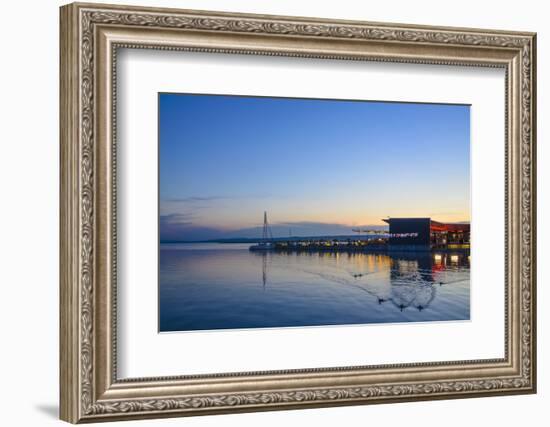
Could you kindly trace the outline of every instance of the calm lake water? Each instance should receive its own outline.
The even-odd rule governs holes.
[[[307,253],[249,252],[249,244],[160,244],[160,331],[178,331],[300,326],[341,325],[375,323],[468,320],[470,316],[470,270],[468,256],[461,254],[413,253],[390,254],[336,253]]]

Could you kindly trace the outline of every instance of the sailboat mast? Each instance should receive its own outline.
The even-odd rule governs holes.
[[[265,242],[267,242],[268,238],[268,232],[267,217],[267,213],[268,212],[264,211],[264,218],[263,229],[262,240]]]
[[[262,239],[264,242],[268,242],[273,240],[273,236],[267,220],[267,213],[268,212],[264,211],[264,221],[263,226]]]
[[[274,243],[273,235],[267,219],[267,211],[264,211],[264,218],[262,230],[262,237],[258,244],[250,246],[250,251],[261,250],[268,250],[273,248],[272,244]]]

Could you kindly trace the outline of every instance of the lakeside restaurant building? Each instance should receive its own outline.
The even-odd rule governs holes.
[[[435,221],[430,218],[390,218],[382,220],[389,224],[389,237],[388,244],[390,250],[424,250],[429,251],[435,249],[469,250],[470,246],[470,223],[446,223]]]

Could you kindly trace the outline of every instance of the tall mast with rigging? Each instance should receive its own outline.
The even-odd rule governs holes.
[[[262,237],[262,241],[265,242],[272,241],[273,239],[272,233],[268,223],[267,217],[267,213],[268,212],[264,211],[264,219]]]

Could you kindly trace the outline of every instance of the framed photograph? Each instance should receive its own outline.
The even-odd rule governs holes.
[[[60,354],[61,418],[72,423],[252,411],[530,393],[536,392],[536,332],[535,33],[436,27],[90,4],[72,4],[61,7],[61,213]]]

